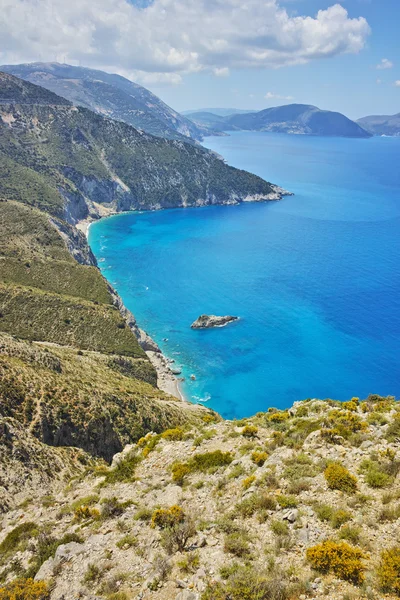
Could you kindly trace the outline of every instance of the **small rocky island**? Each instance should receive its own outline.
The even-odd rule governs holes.
[[[201,315],[192,323],[191,328],[194,329],[202,329],[219,327],[223,327],[230,323],[239,319],[239,317],[235,316],[225,316],[205,315]]]

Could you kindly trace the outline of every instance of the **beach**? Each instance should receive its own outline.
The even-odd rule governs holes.
[[[145,350],[150,361],[156,370],[157,374],[157,384],[158,388],[168,394],[169,394],[182,401],[187,401],[180,389],[178,380],[172,372],[169,366],[168,358],[160,351],[155,351]],[[88,238],[90,225],[94,222],[94,219],[85,219],[78,222],[75,226],[81,232]],[[135,331],[136,327],[132,329],[134,334],[136,335]],[[159,347],[153,342],[155,348]],[[150,339],[147,333],[145,336]]]

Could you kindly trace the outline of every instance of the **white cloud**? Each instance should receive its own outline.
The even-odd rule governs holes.
[[[228,76],[230,68],[274,68],[305,63],[315,59],[327,58],[340,54],[357,53],[363,49],[371,29],[364,17],[350,18],[347,12],[339,3],[319,12],[314,16],[290,16],[277,0],[159,0],[155,0],[140,7],[127,0],[48,0],[0,0],[0,63],[28,62],[33,60],[70,62],[93,66],[129,76],[139,76],[143,82],[146,73],[165,82],[179,83],[180,74],[207,70],[218,76]]]
[[[213,71],[214,75],[218,77],[228,77],[230,74],[230,69],[227,67],[217,67],[213,69]]]
[[[398,81],[395,81],[395,85],[396,87],[400,87],[400,80],[396,80]]]
[[[393,64],[389,59],[385,58],[383,58],[377,66],[376,64],[376,69],[381,70],[391,69],[394,65]]]
[[[379,78],[378,79],[377,77],[376,82],[379,86],[382,82],[383,81]]]
[[[274,92],[267,92],[264,98],[268,100],[275,100],[273,99],[280,100],[294,100],[294,97],[292,96],[285,96],[273,93]]]

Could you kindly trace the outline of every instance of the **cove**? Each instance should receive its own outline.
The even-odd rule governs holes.
[[[120,214],[92,224],[88,240],[102,271],[145,330],[156,340],[165,354],[175,360],[185,378],[181,389],[189,400],[206,403],[227,418],[248,416],[271,406],[286,408],[299,399],[319,397],[345,400],[355,396],[364,397],[371,393],[399,395],[400,315],[400,138],[343,139],[246,132],[237,132],[225,137],[207,138],[205,145],[223,156],[229,164],[251,171],[295,193],[279,202]],[[189,326],[201,313],[238,315],[241,320],[221,329],[198,331]]]

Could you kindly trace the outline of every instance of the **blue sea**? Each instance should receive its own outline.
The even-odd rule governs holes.
[[[181,388],[189,400],[205,403],[228,418],[248,416],[272,406],[285,409],[298,399],[319,397],[343,400],[372,393],[400,395],[400,138],[345,139],[244,132],[237,132],[225,137],[209,137],[204,144],[222,155],[229,164],[251,171],[295,193],[279,202],[274,202],[124,214],[102,220],[90,228],[89,241],[104,274],[143,327],[155,339],[168,357],[173,358],[185,378]],[[224,328],[199,331],[189,329],[191,323],[202,313],[239,316],[241,320]]]

